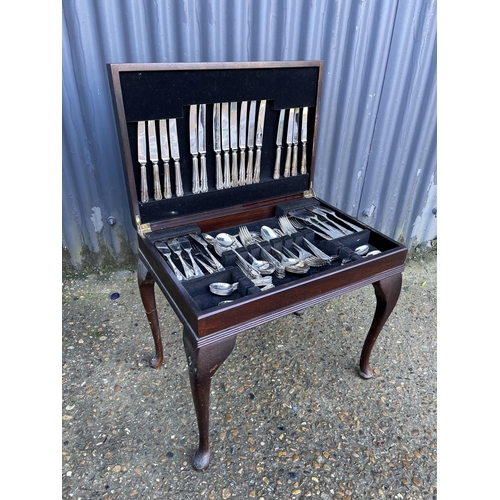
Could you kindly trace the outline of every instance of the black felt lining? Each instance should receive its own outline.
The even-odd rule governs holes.
[[[140,166],[137,160],[137,121],[176,118],[180,155],[180,162],[184,196],[178,198],[175,193],[174,162],[164,163],[160,157],[158,165],[161,184],[164,191],[164,170],[169,169],[172,187],[172,199],[154,200],[153,165],[149,160],[146,167],[149,200],[146,204],[138,203],[142,223],[149,223],[208,210],[249,203],[273,197],[277,193],[285,195],[299,193],[309,189],[319,71],[317,66],[306,67],[153,71],[125,71],[120,74],[120,78],[131,152],[135,185],[130,187],[135,190],[140,201]],[[221,190],[215,190],[216,161],[213,146],[213,102],[238,102],[256,100],[258,105],[263,98],[267,100],[261,159],[261,183]],[[288,178],[283,177],[286,155],[286,128],[288,121],[288,112],[286,116],[280,167],[281,179],[273,180],[277,146],[276,141],[280,109],[309,107],[306,152],[308,169],[307,174]],[[207,103],[206,129],[208,193],[192,194],[192,156],[190,152],[189,125],[189,105]],[[299,172],[303,146],[299,138],[297,149]],[[157,143],[159,146],[159,126],[157,121],[156,126]],[[254,148],[254,162],[257,153]]]

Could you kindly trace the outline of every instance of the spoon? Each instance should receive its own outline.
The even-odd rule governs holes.
[[[237,282],[231,284],[229,283],[220,282],[210,283],[209,288],[210,290],[213,294],[221,296],[225,296],[229,295],[234,292],[237,288],[239,283]]]
[[[309,269],[309,265],[303,261],[299,259],[286,257],[283,253],[272,247],[271,250],[278,254],[280,256],[282,264],[284,265],[286,270],[293,273],[306,273]],[[261,226],[261,235],[265,240],[269,241],[272,239],[280,237],[277,232],[271,228],[267,226]]]
[[[234,249],[235,241],[234,237],[226,233],[218,233],[215,239],[218,245],[227,250],[232,250],[242,265],[252,278],[257,278],[262,276],[259,270],[251,265]]]
[[[358,255],[365,255],[369,250],[369,245],[365,244],[360,246],[359,245],[356,249],[355,247],[354,253]]]

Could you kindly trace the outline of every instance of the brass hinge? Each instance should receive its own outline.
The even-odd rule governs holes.
[[[139,234],[142,236],[147,233],[151,232],[151,228],[150,223],[141,224],[141,220],[139,215],[136,215],[136,223],[138,230]]]
[[[305,199],[306,198],[310,198],[315,197],[315,194],[313,190],[311,189],[304,191],[303,195]]]

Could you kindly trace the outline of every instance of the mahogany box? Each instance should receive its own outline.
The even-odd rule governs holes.
[[[130,213],[138,238],[138,280],[140,292],[157,351],[150,364],[157,369],[163,362],[163,351],[155,297],[155,285],[160,289],[183,324],[183,337],[199,431],[199,446],[192,458],[193,468],[201,470],[209,466],[209,403],[211,378],[231,352],[238,334],[259,325],[303,309],[372,283],[378,304],[361,353],[359,373],[365,379],[374,375],[369,365],[370,351],[399,297],[407,248],[315,196],[314,173],[317,168],[335,168],[335,164],[320,165],[316,162],[323,61],[291,61],[283,62],[108,64],[108,69],[129,199]]]

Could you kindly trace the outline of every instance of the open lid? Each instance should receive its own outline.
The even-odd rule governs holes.
[[[312,187],[322,65],[321,61],[275,62],[142,64],[108,64],[109,73],[121,143],[133,222],[137,227],[152,224],[161,227],[163,221],[172,226],[172,219],[180,219],[197,214],[250,204],[279,197],[303,194]],[[237,103],[237,126],[239,132],[242,106],[247,110],[247,135],[250,126],[249,119],[252,100],[256,103],[254,131],[257,135],[259,108],[265,100],[262,143],[254,139],[253,159],[255,163],[260,148],[260,176],[259,181],[217,190],[216,174],[217,165],[214,147],[214,109],[216,104]],[[207,192],[193,193],[193,157],[191,147],[190,106],[206,104],[206,154]],[[154,168],[149,155],[149,143],[147,138],[147,161],[145,169],[149,201],[142,202],[141,167],[138,144],[139,122],[144,122],[148,139],[148,121],[154,121],[158,158],[158,177],[161,183],[162,199],[154,200]],[[176,194],[175,163],[172,157],[172,135],[168,134],[170,161],[163,161],[161,150],[161,134],[160,121],[165,120],[167,128],[172,118],[176,121],[180,173],[182,177],[183,196]],[[283,177],[288,147],[287,141],[289,117],[291,108],[299,110],[293,114],[298,130],[294,135],[298,165],[297,175]],[[277,139],[281,110],[285,110],[283,124],[281,157],[279,178],[275,178],[275,165],[277,154]],[[165,198],[164,172],[167,164],[172,186],[170,198]],[[304,151],[306,166],[305,173],[301,173],[301,164]],[[301,137],[302,126],[307,124],[306,137]],[[245,150],[245,162],[249,161],[248,141]],[[238,143],[237,156],[239,166],[241,157]],[[228,158],[232,156],[234,149],[228,149]],[[198,155],[198,169],[201,165],[201,155]],[[302,111],[307,107],[307,119]],[[221,156],[224,169],[224,149]]]

